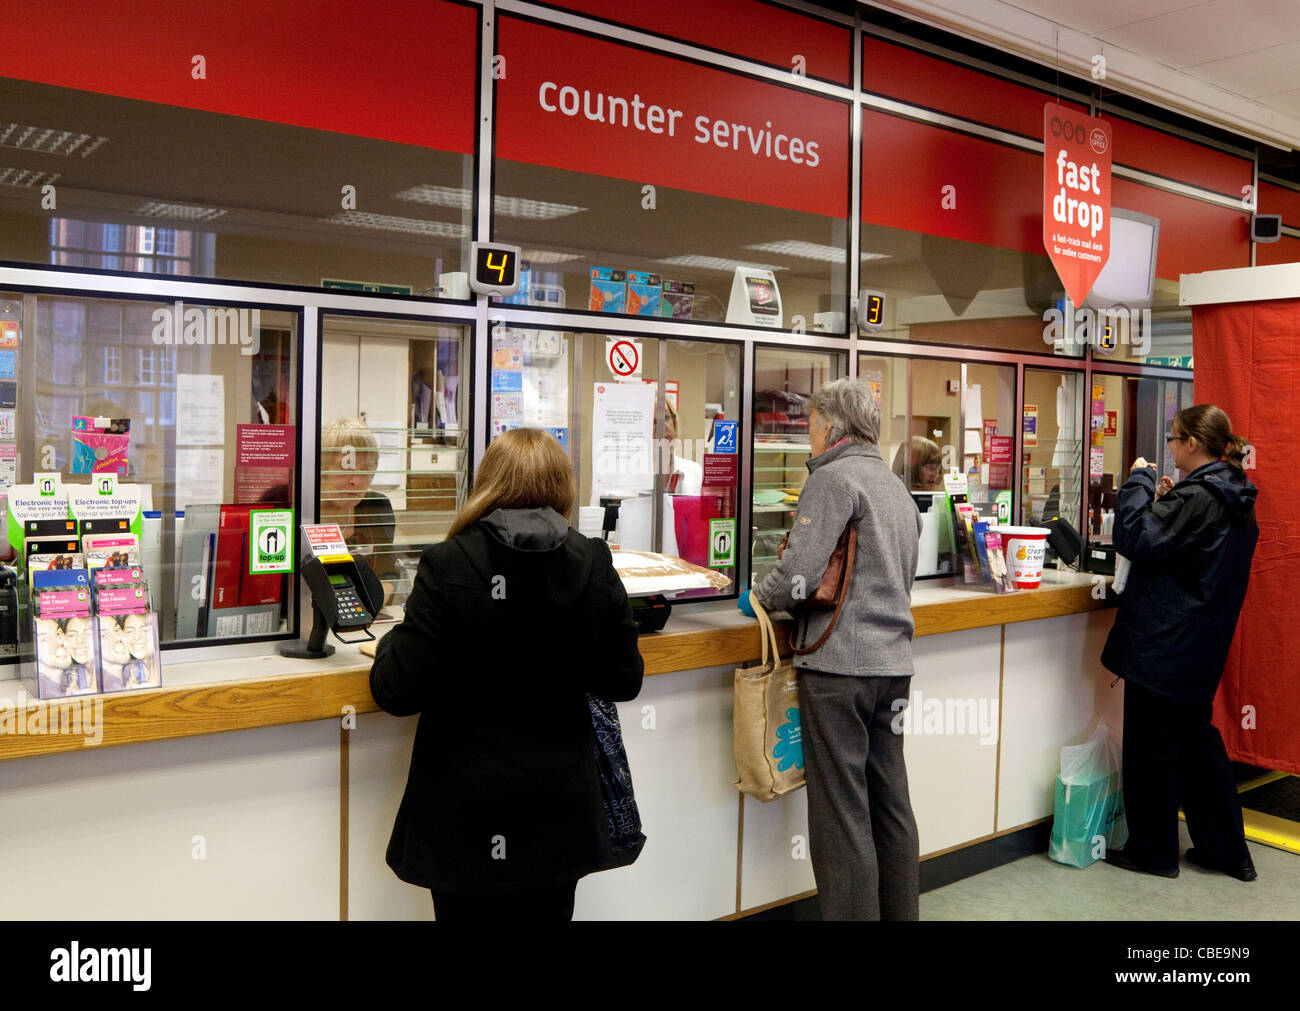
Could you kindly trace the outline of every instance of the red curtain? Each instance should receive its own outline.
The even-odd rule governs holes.
[[[1247,472],[1259,489],[1256,512],[1261,533],[1254,557],[1248,592],[1215,705],[1215,719],[1231,759],[1300,775],[1300,604],[1294,583],[1300,572],[1300,526],[1292,477],[1297,461],[1296,440],[1300,435],[1300,299],[1284,300],[1197,307],[1193,311],[1196,403],[1213,403],[1226,411],[1236,432],[1254,447],[1254,468]]]

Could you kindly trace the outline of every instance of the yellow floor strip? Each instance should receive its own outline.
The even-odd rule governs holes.
[[[1243,807],[1244,835],[1249,840],[1290,852],[1300,854],[1300,823]],[[1284,772],[1270,772],[1260,777],[1238,784],[1238,794],[1286,778],[1292,774]],[[1178,817],[1185,822],[1185,813],[1180,808]]]
[[[1243,808],[1245,835],[1248,840],[1257,842],[1290,852],[1300,854],[1300,823]]]
[[[1243,807],[1243,815],[1246,839],[1258,842],[1294,853],[1300,853],[1300,823]],[[1238,794],[1290,777],[1290,773],[1274,771],[1238,785]]]
[[[1237,784],[1237,789],[1239,794],[1255,788],[1263,786],[1282,779],[1288,778],[1291,774],[1286,772],[1272,771],[1254,779]]]

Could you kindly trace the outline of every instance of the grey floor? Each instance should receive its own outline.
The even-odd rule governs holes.
[[[1259,876],[1255,882],[1243,883],[1219,873],[1207,872],[1183,860],[1178,879],[1166,879],[1127,871],[1099,862],[1081,870],[1051,862],[1045,853],[1036,854],[920,895],[920,919],[930,920],[1300,920],[1300,855],[1250,842],[1250,848]],[[1180,825],[1184,851],[1190,845],[1185,825]]]

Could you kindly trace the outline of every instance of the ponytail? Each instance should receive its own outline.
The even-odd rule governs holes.
[[[1233,434],[1229,438],[1223,454],[1225,461],[1235,469],[1239,471],[1243,470],[1244,460],[1250,445],[1240,436]]]

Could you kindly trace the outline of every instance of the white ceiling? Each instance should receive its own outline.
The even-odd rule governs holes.
[[[1300,0],[965,0],[872,0],[873,5],[888,8],[1088,78],[1096,55],[1106,57],[1106,82],[1119,91],[1284,148],[1300,148]]]

